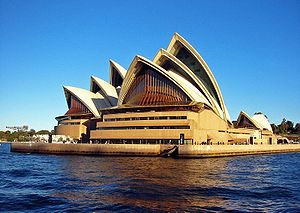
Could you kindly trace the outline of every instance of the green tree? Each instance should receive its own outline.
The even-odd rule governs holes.
[[[278,125],[278,133],[281,134],[286,134],[287,133],[286,124],[286,120],[284,117],[280,125]]]
[[[285,124],[287,132],[290,133],[292,133],[294,130],[294,123],[293,122],[288,120],[287,122],[286,120],[286,124]]]
[[[295,132],[293,133],[300,134],[300,123],[297,123],[295,126],[294,131]]]
[[[36,134],[36,131],[34,129],[30,129],[30,131],[28,132],[31,137]]]
[[[277,125],[273,123],[274,124],[271,124],[272,129],[274,134],[278,134],[279,130],[279,129]]]
[[[292,121],[287,120],[284,118],[281,123],[282,124],[278,125],[278,133],[281,134],[293,133],[294,131],[294,125]]]
[[[47,130],[41,130],[37,132],[35,133],[37,134],[49,134],[51,133]]]

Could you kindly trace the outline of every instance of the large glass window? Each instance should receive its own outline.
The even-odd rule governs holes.
[[[123,126],[121,127],[98,127],[97,130],[123,130],[140,129],[190,129],[190,126]]]
[[[113,67],[112,68],[112,85],[115,87],[121,86],[123,82],[123,78],[122,78],[117,70]]]
[[[167,120],[171,119],[171,120],[175,119],[173,120],[183,119],[187,119],[187,116],[154,116],[150,117],[134,117],[118,118],[110,118],[104,119],[105,122],[109,122],[122,121],[139,120]]]
[[[222,106],[214,86],[209,77],[207,73],[203,67],[199,62],[185,47],[181,47],[180,49],[175,56],[177,58],[185,64],[191,70],[195,73],[195,74],[201,81],[208,90],[209,92],[214,98],[218,103],[220,107]]]
[[[92,82],[92,92],[94,93],[96,93],[102,90],[101,89],[95,82]]]
[[[239,129],[240,128],[250,128],[254,129],[258,128],[252,123],[254,122],[252,122],[245,116],[241,116],[241,117],[237,125]]]
[[[166,59],[162,64],[161,67],[162,67],[166,70],[171,70],[175,72],[183,77],[190,82],[205,96],[208,101],[210,100],[205,94],[201,88],[199,86],[185,71],[179,66],[171,60],[170,59]]]
[[[129,89],[124,99],[123,104],[138,105],[163,105],[182,104],[186,104],[190,102],[190,99],[180,88],[167,78],[161,74],[149,67],[145,65],[143,65]]]
[[[75,114],[91,113],[90,112],[90,110],[75,97],[76,96],[70,95],[68,99],[69,110],[67,111],[66,115]]]

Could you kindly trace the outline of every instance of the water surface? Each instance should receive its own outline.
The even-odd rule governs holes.
[[[231,211],[242,212],[300,212],[300,153],[296,153],[217,158],[197,159],[178,159],[147,157],[106,157],[32,154],[16,153],[10,152],[10,144],[1,144],[0,149],[0,211],[29,212],[80,212],[84,211],[93,212],[113,211],[124,212],[164,212],[168,211],[217,212]]]

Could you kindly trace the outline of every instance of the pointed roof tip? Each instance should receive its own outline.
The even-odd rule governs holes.
[[[123,76],[123,78],[124,78],[127,71],[125,68],[115,61],[111,59],[109,59],[110,65],[110,66],[114,66]]]
[[[145,57],[140,55],[136,55],[133,61],[137,60],[135,61],[141,61],[149,63],[152,65],[158,66],[158,65],[154,63],[154,62],[149,59]],[[161,68],[163,69],[162,66]]]
[[[176,31],[173,35],[173,37],[176,38],[174,39],[179,38],[183,40],[186,41],[184,37],[180,34],[177,32]]]
[[[165,52],[167,51],[163,48],[161,48],[158,50],[158,54],[160,52]]]
[[[143,56],[139,55],[135,55],[134,59],[131,61],[138,61],[143,60],[147,60],[147,58]]]
[[[239,118],[243,115],[244,116],[251,121],[253,125],[257,127],[258,129],[262,129],[261,125],[254,119],[247,114],[246,112],[242,111],[241,111],[237,120],[238,122],[239,120]]]
[[[72,86],[68,86],[64,85],[63,87],[67,89],[72,89],[72,88],[76,89],[80,89],[82,88]]]
[[[109,62],[114,65],[117,66],[121,66],[123,68],[121,65],[114,60],[113,59],[109,59]]]
[[[99,77],[92,75],[90,76],[91,80],[101,79]]]
[[[173,36],[180,36],[181,38],[181,36],[178,32],[174,32]]]
[[[68,90],[73,87],[71,86],[69,86],[63,85],[63,89]]]

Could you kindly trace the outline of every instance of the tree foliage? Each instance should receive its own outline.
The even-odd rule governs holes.
[[[32,136],[36,134],[50,134],[50,131],[46,130],[41,130],[37,132],[33,129],[32,129],[28,131],[12,131],[14,132],[6,131],[0,131],[0,140],[3,141],[7,141],[11,142],[16,141],[30,141],[32,140]]]
[[[275,134],[299,134],[300,132],[300,123],[297,123],[294,127],[294,123],[291,121],[284,118],[280,124],[279,125],[273,124],[271,124],[272,129]]]
[[[50,134],[51,132],[47,130],[41,130],[35,133],[39,135],[40,134]]]

